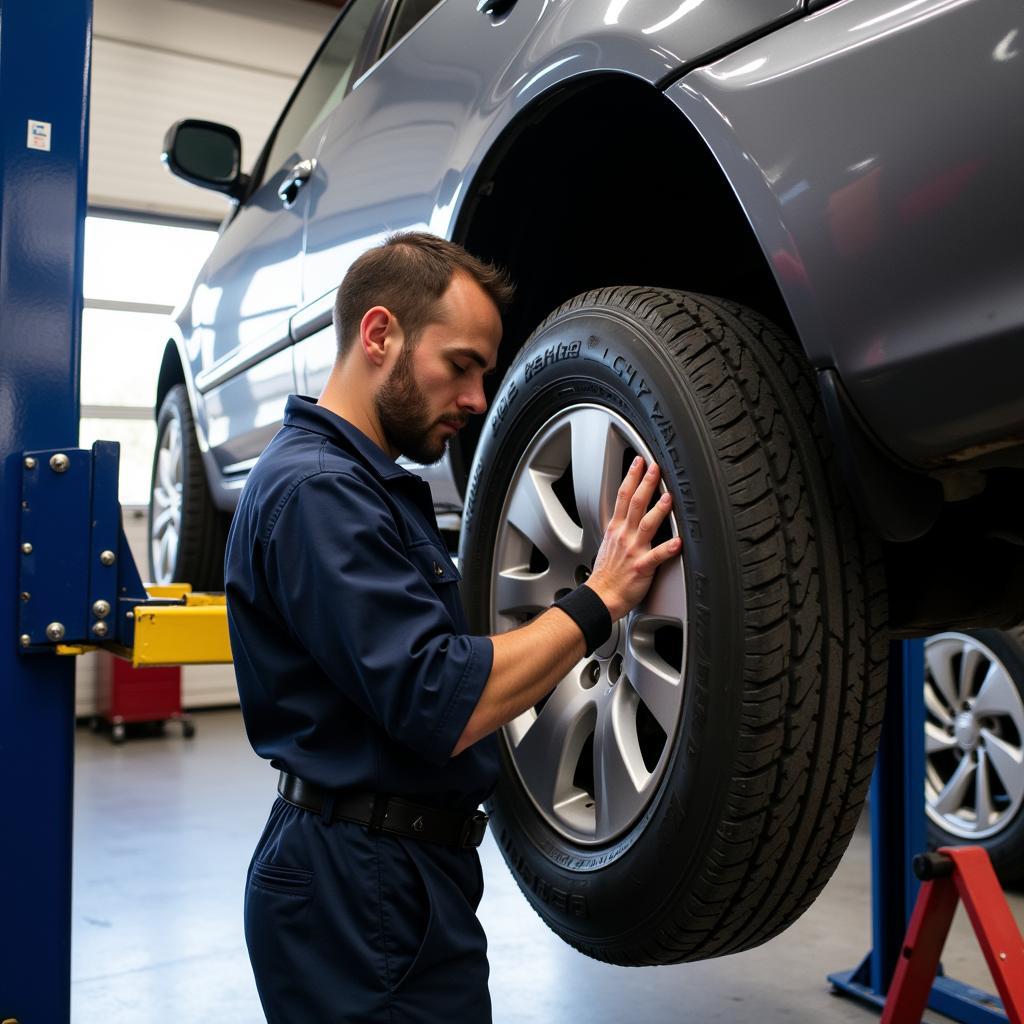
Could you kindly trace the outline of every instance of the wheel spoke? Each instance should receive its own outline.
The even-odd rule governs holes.
[[[626,448],[626,440],[614,429],[612,420],[606,412],[596,408],[587,408],[573,413],[570,418],[572,469],[575,500],[580,517],[584,535],[583,548],[597,550],[613,511],[618,487],[621,482],[622,459]]]
[[[980,736],[989,761],[1013,804],[1015,805],[1024,799],[1024,752],[1021,748],[1013,746],[987,729],[983,729]]]
[[[682,675],[655,654],[651,634],[642,633],[632,635],[629,640],[623,667],[625,676],[666,735],[672,735],[677,722],[682,695]]]
[[[976,826],[980,831],[988,828],[992,820],[993,814],[993,808],[990,790],[985,749],[978,748],[978,762],[975,780],[975,800]]]
[[[957,746],[957,742],[955,738],[933,723],[927,722],[925,726],[925,746],[926,754],[929,754],[951,750]]]
[[[500,571],[495,581],[495,612],[504,615],[532,615],[548,607],[552,602],[557,586],[550,569],[542,573],[533,573],[521,568]],[[563,585],[570,585],[571,581],[567,580]]]
[[[687,608],[686,587],[683,572],[682,560],[678,558],[671,558],[659,568],[648,592],[637,611],[645,615],[656,616],[672,623],[682,625],[686,618]]]
[[[168,579],[173,581],[173,577],[176,559],[179,536],[177,529],[172,526],[165,531],[162,539],[164,543],[164,570]]]
[[[155,555],[154,560],[156,571],[160,578],[155,582],[169,582],[168,576],[169,572],[167,561],[167,552],[169,541],[169,531],[166,531],[155,540]]]
[[[527,469],[517,483],[507,513],[507,520],[539,549],[551,564],[567,561],[566,556],[570,554],[577,557],[581,551],[582,531],[572,520],[552,490],[552,479],[550,474],[537,470]]]
[[[570,786],[580,748],[592,729],[585,720],[588,708],[593,705],[593,698],[579,686],[577,669],[559,684],[513,748],[515,763],[527,787],[546,812],[551,813],[557,798]]]
[[[946,815],[955,815],[962,809],[965,795],[970,786],[976,767],[974,761],[969,755],[965,754],[953,774],[937,797],[933,806],[938,813]]]
[[[157,483],[152,493],[151,504],[156,508],[163,510],[168,508],[174,503],[172,498],[161,485]]]
[[[646,796],[644,789],[650,777],[643,765],[636,736],[635,714],[637,697],[621,686],[600,706],[594,742],[594,764],[596,819],[596,834],[598,839],[609,838],[635,817],[641,808]]]
[[[168,525],[176,522],[177,518],[177,510],[173,505],[162,510],[153,520],[153,535],[157,536],[161,535]]]
[[[944,653],[949,645],[943,644],[933,644],[926,647],[925,652],[927,667],[941,696],[949,709],[955,711],[958,706],[956,682],[954,678],[950,659]]]
[[[1021,697],[1014,683],[1002,665],[997,662],[992,662],[972,706],[975,716],[987,715],[991,716],[1010,715],[1016,719],[1015,723],[1019,729],[1024,729]]]
[[[937,719],[943,725],[950,725],[954,724],[954,718],[942,701],[930,679],[926,679],[924,690],[924,702],[927,711]]]
[[[179,487],[175,478],[176,472],[172,453],[164,447],[158,454],[158,477],[161,487],[171,500]]]
[[[965,642],[961,660],[957,692],[959,703],[963,703],[973,696],[972,683],[978,667],[985,658],[983,653],[976,647]]]

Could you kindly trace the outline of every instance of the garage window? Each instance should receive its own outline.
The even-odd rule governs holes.
[[[213,246],[217,233],[212,227],[157,223],[106,216],[90,216],[86,218],[83,291],[80,446],[87,448],[99,439],[121,442],[120,499],[123,505],[148,505],[150,468],[155,442],[154,402],[160,362],[169,336],[171,310],[187,297],[192,282]]]

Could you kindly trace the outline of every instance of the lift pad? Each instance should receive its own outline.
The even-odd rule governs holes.
[[[199,664],[226,664],[232,662],[227,626],[225,596],[217,593],[192,593],[189,588],[183,604],[138,604],[132,610],[134,621],[134,645],[130,648],[115,644],[56,644],[55,653],[60,656],[77,656],[103,648],[118,656],[132,661],[133,667]],[[159,587],[152,590],[167,591],[171,587]]]
[[[184,604],[141,604],[134,607],[135,629],[134,644],[129,655],[134,666],[176,665],[230,663],[232,659],[228,637],[225,598],[223,594],[189,593],[184,594]]]

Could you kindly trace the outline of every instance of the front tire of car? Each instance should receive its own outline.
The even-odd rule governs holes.
[[[150,578],[155,584],[190,583],[195,590],[218,591],[223,590],[223,565],[228,519],[214,504],[210,496],[198,444],[187,390],[184,384],[177,384],[168,391],[160,407],[157,419],[157,441],[152,470],[149,515]]]
[[[515,629],[587,577],[623,473],[635,453],[658,463],[674,502],[668,532],[683,537],[683,555],[662,567],[645,602],[619,624],[609,643],[576,666],[545,702],[504,728],[500,740],[502,772],[492,803],[494,835],[513,874],[535,911],[567,942],[596,959],[628,965],[677,963],[732,953],[763,943],[799,918],[828,881],[853,833],[867,790],[882,720],[887,660],[885,592],[878,546],[857,524],[839,480],[811,371],[795,346],[757,313],[723,301],[677,291],[619,287],[582,294],[554,312],[530,337],[496,395],[469,474],[461,549],[466,604],[476,633]]]

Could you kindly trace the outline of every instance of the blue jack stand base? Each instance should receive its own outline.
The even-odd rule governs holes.
[[[912,858],[928,848],[923,805],[925,788],[924,733],[924,643],[917,640],[891,643],[886,712],[870,798],[872,869],[872,950],[857,968],[827,976],[837,995],[852,997],[880,1010],[885,1004],[886,993],[893,977],[920,884],[912,870]],[[998,997],[941,975],[934,981],[928,1007],[964,1024],[1005,1024],[1008,1020]]]
[[[1006,1024],[1008,1019],[998,998],[985,991],[946,977],[937,977],[934,982],[929,1000],[929,1008],[965,1024]],[[837,994],[856,999],[881,1011],[885,1005],[886,997],[871,987],[871,963],[873,954],[868,954],[858,968],[827,976]]]

